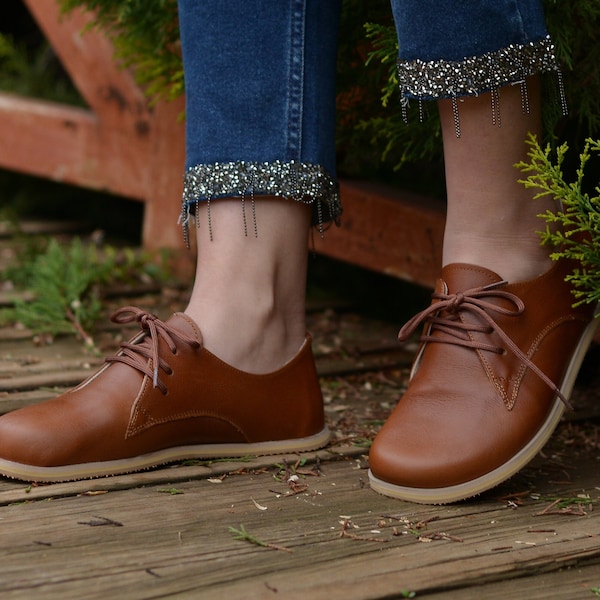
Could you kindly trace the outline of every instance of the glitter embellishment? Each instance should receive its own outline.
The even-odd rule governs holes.
[[[313,205],[313,223],[323,235],[324,223],[337,220],[342,212],[337,182],[319,165],[291,161],[255,162],[238,161],[225,163],[199,164],[189,168],[185,173],[181,222],[183,227],[185,243],[189,247],[189,220],[197,211],[198,201],[213,201],[219,198],[239,197],[241,199],[245,231],[247,235],[246,212],[246,199],[250,198],[254,218],[254,198],[258,195],[276,196]],[[254,221],[254,231],[256,236],[257,227]]]
[[[529,112],[529,103],[525,78],[537,73],[554,72],[556,76],[561,108],[566,115],[565,95],[560,71],[551,39],[547,37],[541,40],[524,44],[512,44],[505,48],[478,56],[468,57],[458,61],[438,60],[433,61],[413,60],[408,61],[398,60],[397,65],[398,82],[402,98],[402,118],[407,122],[408,105],[411,98],[420,101],[467,96],[476,96],[485,92],[491,92],[492,100],[492,116],[495,124],[500,125],[500,114],[498,102],[498,89],[507,85],[519,85],[521,90],[523,112]],[[460,130],[457,126],[457,136],[460,137]]]

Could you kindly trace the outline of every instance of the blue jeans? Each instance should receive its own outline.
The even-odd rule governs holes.
[[[186,167],[183,209],[184,225],[195,203],[226,197],[244,197],[256,194],[286,197],[313,204],[314,222],[319,225],[336,218],[341,211],[335,176],[335,94],[336,56],[340,0],[178,0],[186,89]],[[399,41],[398,74],[403,98],[432,99],[477,94],[517,82],[534,73],[557,69],[539,0],[391,0]]]

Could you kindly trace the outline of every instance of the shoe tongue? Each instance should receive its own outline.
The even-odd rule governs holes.
[[[447,293],[452,294],[466,291],[470,289],[482,287],[502,281],[502,278],[496,273],[486,268],[464,263],[453,263],[443,267],[441,278],[438,282],[437,291],[445,291],[444,284],[447,288]]]
[[[173,314],[165,323],[172,329],[196,340],[201,344],[203,343],[201,331],[198,326],[190,317],[183,313],[179,312]]]

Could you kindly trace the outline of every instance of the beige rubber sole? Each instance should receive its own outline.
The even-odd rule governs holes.
[[[538,432],[525,447],[508,461],[493,471],[476,479],[458,485],[440,488],[415,488],[396,485],[379,479],[369,469],[369,479],[371,488],[382,495],[423,504],[446,504],[473,497],[498,485],[518,472],[534,458],[548,441],[562,417],[565,407],[561,400],[557,398],[552,409],[545,422]],[[587,351],[600,324],[600,306],[596,308],[595,317],[586,328],[573,355],[559,391],[567,398],[570,397],[578,373]]]
[[[0,459],[0,474],[10,478],[31,482],[61,482],[95,478],[141,471],[161,465],[187,460],[207,460],[221,458],[237,458],[247,456],[273,455],[302,452],[319,449],[327,445],[332,435],[326,426],[321,432],[309,437],[285,440],[254,443],[217,444],[184,446],[162,450],[126,459],[50,467],[38,467]]]

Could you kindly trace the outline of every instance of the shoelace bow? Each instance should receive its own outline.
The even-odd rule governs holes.
[[[426,322],[431,325],[421,337],[423,343],[431,342],[446,343],[501,354],[505,351],[502,347],[480,341],[473,340],[469,334],[472,332],[488,334],[494,332],[502,339],[508,349],[546,384],[550,387],[565,405],[572,410],[572,406],[556,385],[515,343],[498,324],[489,313],[496,313],[504,316],[517,317],[523,313],[525,306],[522,300],[514,294],[496,288],[507,283],[505,280],[490,285],[470,289],[460,293],[450,294],[436,292],[432,296],[437,301],[410,319],[401,329],[398,335],[400,341],[406,341],[422,323]],[[462,322],[459,317],[460,310],[477,314],[486,324],[480,325]],[[515,309],[506,308],[485,300],[490,297],[507,299]],[[434,330],[448,335],[440,336],[432,336]]]
[[[154,388],[159,388],[164,395],[167,390],[166,385],[159,379],[159,368],[168,375],[172,374],[172,370],[166,361],[159,357],[159,338],[163,339],[173,355],[177,353],[177,341],[184,343],[194,348],[198,348],[202,345],[196,340],[172,328],[152,314],[135,307],[129,306],[117,310],[111,317],[111,321],[120,324],[126,324],[138,321],[146,336],[139,343],[123,342],[119,353],[105,358],[106,362],[120,362],[132,367],[152,379]],[[152,367],[147,363],[150,358]]]

